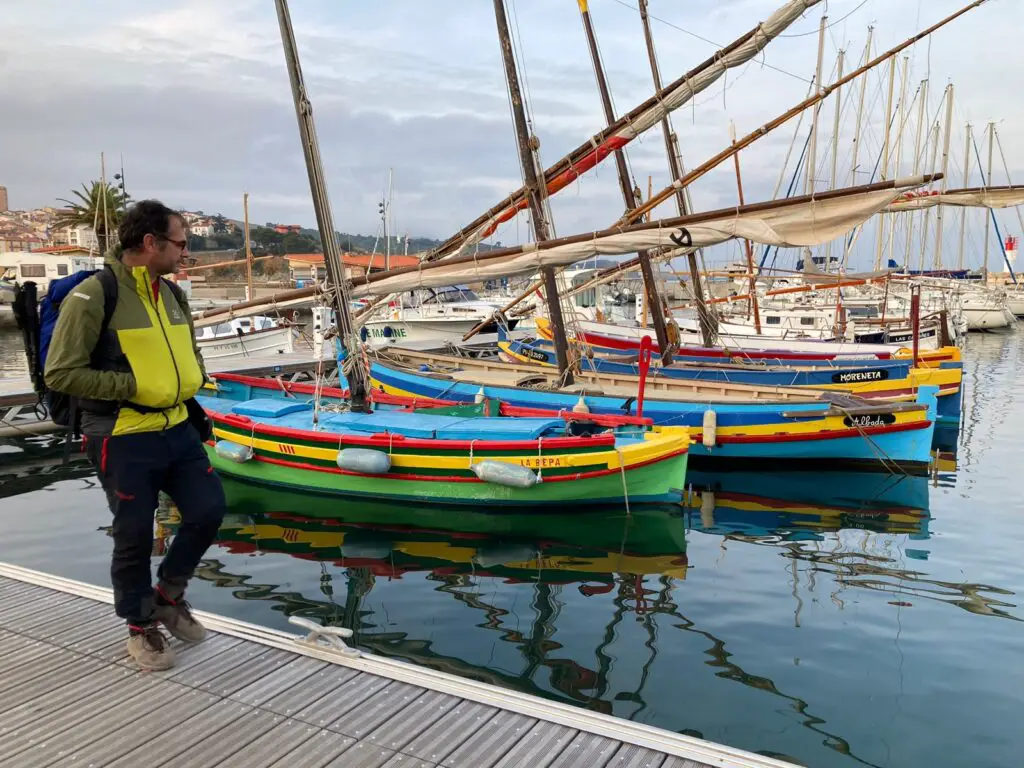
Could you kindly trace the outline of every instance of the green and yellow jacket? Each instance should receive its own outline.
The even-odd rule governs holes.
[[[95,437],[159,431],[172,427],[187,419],[185,401],[197,394],[207,377],[195,338],[189,306],[183,295],[161,279],[155,292],[146,267],[129,268],[113,255],[108,255],[105,262],[113,271],[118,283],[117,303],[104,337],[100,338],[104,315],[104,293],[102,284],[95,275],[81,282],[63,301],[47,357],[45,373],[47,387],[80,399],[83,434]]]

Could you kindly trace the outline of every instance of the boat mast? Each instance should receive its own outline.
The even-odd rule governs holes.
[[[705,301],[696,252],[692,252],[687,255],[690,278],[690,292],[697,310],[703,345],[712,348],[716,336],[715,319]],[[671,178],[677,179],[682,177],[683,171],[677,144],[677,137],[671,126],[669,115],[667,114],[660,120],[662,129]],[[640,0],[639,8],[651,70],[656,92],[662,92],[662,83],[647,8],[647,0]],[[686,215],[689,209],[687,201],[688,188],[676,188],[675,195],[679,215]]]
[[[986,189],[992,185],[992,168],[994,135],[995,131],[995,122],[990,122],[988,126],[988,151],[987,170],[984,184]],[[983,265],[982,269],[983,281],[987,286],[988,278],[988,269],[989,241],[991,225],[991,215],[987,215],[983,249]]]
[[[752,244],[750,238],[744,239],[746,256],[750,297],[749,305],[752,311],[756,335],[761,335],[761,326],[759,309],[757,300],[756,279],[754,272]],[[742,183],[741,171],[738,151],[733,156],[738,195],[739,206],[745,206]],[[735,126],[730,122],[729,132],[731,141],[735,143],[736,139]]]
[[[105,155],[101,151],[101,184],[102,206],[104,225],[104,240],[102,244],[101,256],[105,257],[110,245],[109,221],[107,199],[107,185],[105,171]]]
[[[903,154],[904,132],[907,120],[907,107],[910,57],[904,56],[901,77],[901,92],[898,109],[895,161],[893,165],[893,178],[900,178]],[[887,241],[887,262],[891,262],[893,258],[893,253],[896,224],[891,221]],[[909,228],[909,221],[906,222]]]
[[[969,188],[971,146],[972,138],[972,125],[968,122],[965,129],[965,148],[963,178],[963,184],[964,188]],[[964,263],[965,233],[967,208],[963,207],[960,212],[960,223],[959,246],[957,264],[957,270],[962,270]]]
[[[835,190],[837,182],[839,141],[841,129],[840,121],[842,108],[841,95],[841,87],[835,90],[835,104],[833,130],[831,168],[829,190]],[[845,50],[839,49],[837,56],[837,79],[841,80],[844,72]],[[826,257],[825,262],[827,271],[831,263],[833,241],[829,241],[826,247]]]
[[[922,145],[928,98],[929,80],[924,78],[921,82],[919,95],[920,99],[915,137],[915,146],[913,168],[913,175],[919,174],[922,158]],[[904,255],[904,274],[908,274],[911,260],[910,254],[912,245],[913,223],[913,217],[907,221],[907,231]]]
[[[818,124],[823,98],[815,104],[812,117],[811,132],[805,169],[805,194],[813,195],[815,188],[815,183]],[[822,87],[825,38],[828,16],[823,14],[820,22],[817,59],[815,75],[815,89],[819,95],[825,94]]]
[[[539,142],[536,137],[529,134],[505,8],[504,0],[494,0],[495,15],[520,158],[531,218],[536,242],[544,242],[550,238],[548,223],[544,213],[535,155]],[[558,365],[564,386],[573,383],[564,323],[555,274],[553,267],[548,266],[541,269],[554,338]]]
[[[855,185],[861,139],[862,120],[863,116],[867,82],[868,78],[864,77],[861,81],[861,85],[859,93],[857,114],[853,141],[850,180],[850,185]],[[864,55],[864,63],[867,64],[871,58],[871,49],[874,27],[869,25]]]
[[[250,237],[250,231],[248,207],[249,194],[246,191],[243,196],[244,226],[244,243],[246,263],[246,301],[253,300],[253,276],[252,272],[253,266]]]
[[[668,339],[665,321],[664,305],[659,294],[648,250],[640,250],[638,255],[645,291],[646,305],[650,310],[658,344],[662,352],[663,363],[671,362],[672,351]],[[588,0],[578,0],[578,5],[588,45],[606,122],[610,126],[616,121],[606,76],[599,52],[595,33],[588,6]],[[623,149],[615,149],[614,154],[619,182],[626,210],[633,210],[640,202],[631,181]]]
[[[946,112],[944,130],[942,156],[942,172],[943,176],[940,191],[945,192],[948,186],[945,176],[948,172],[949,151],[952,125],[954,92],[954,84],[948,83],[946,91]],[[936,211],[936,241],[934,263],[935,269],[941,269],[942,261],[943,231],[943,210],[945,206],[939,205]]]
[[[876,66],[893,57],[973,9],[983,4],[989,0],[975,0],[963,8],[876,57],[861,67],[828,86],[818,90],[804,100],[740,139],[736,144],[720,152],[673,182],[643,205],[629,213],[617,223],[629,225],[641,219],[646,213],[672,196],[677,189],[684,188],[698,180],[738,151],[749,146],[795,116],[819,103],[837,88],[859,77]]]
[[[919,267],[921,272],[925,272],[926,258],[926,252],[928,243],[929,227],[931,208],[927,208],[924,213],[924,221],[922,225],[921,246],[920,252]],[[934,169],[937,160],[940,128],[937,120],[932,128],[930,137],[931,145],[931,155],[928,164],[928,169]]]
[[[312,197],[322,244],[328,283],[326,292],[334,310],[340,338],[348,355],[355,357],[359,355],[360,343],[350,312],[349,292],[336,235],[322,164],[312,111],[302,74],[287,0],[275,0],[281,34]],[[349,386],[351,409],[366,410],[366,371],[357,358],[345,373]]]
[[[889,68],[888,93],[885,111],[885,120],[882,152],[880,180],[884,181],[888,180],[889,150],[891,127],[893,118],[893,104],[896,69],[896,57],[894,56],[890,59]],[[884,230],[886,223],[886,217],[879,216],[876,243],[876,255],[873,268],[877,272],[881,267],[881,263],[884,244]]]

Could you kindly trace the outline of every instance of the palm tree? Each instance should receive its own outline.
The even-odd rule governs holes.
[[[90,185],[82,184],[82,190],[71,190],[76,200],[59,199],[59,202],[66,204],[67,210],[61,212],[55,219],[55,226],[59,228],[84,225],[94,227],[101,252],[106,253],[116,235],[117,229],[128,203],[128,197],[120,188],[108,183],[104,186],[102,181],[92,181]]]

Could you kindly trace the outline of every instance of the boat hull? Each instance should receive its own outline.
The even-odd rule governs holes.
[[[239,464],[220,459],[212,447],[207,446],[211,461],[218,472],[238,480],[274,488],[341,496],[421,503],[440,502],[447,505],[496,506],[511,508],[542,506],[587,508],[596,505],[621,506],[624,502],[624,488],[629,503],[672,503],[681,500],[687,465],[687,453],[627,470],[624,474],[618,471],[604,473],[598,477],[582,478],[561,482],[544,481],[531,488],[522,489],[482,482],[461,482],[362,476],[341,472],[315,470],[295,462],[286,464],[257,460]]]
[[[788,466],[849,466],[889,472],[896,464],[912,474],[927,471],[934,424],[919,408],[854,418],[831,408],[831,403],[728,403],[690,402],[651,398],[644,403],[643,415],[658,424],[688,426],[694,442],[689,451],[693,462],[713,466],[758,464],[776,461]],[[386,393],[473,402],[482,389],[486,395],[519,406],[571,410],[580,400],[579,394],[505,386],[496,386],[424,375],[375,362],[371,368],[371,384]],[[592,413],[622,413],[634,408],[633,398],[589,394],[583,399]],[[704,426],[707,411],[715,412],[714,436],[704,443]]]
[[[288,353],[293,351],[293,327],[285,325],[241,335],[199,340],[197,343],[205,361],[249,356],[260,353]]]

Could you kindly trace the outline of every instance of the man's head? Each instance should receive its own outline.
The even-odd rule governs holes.
[[[146,266],[154,276],[169,274],[178,271],[189,254],[187,245],[188,235],[183,216],[156,200],[144,200],[133,204],[126,213],[118,231],[124,261],[131,266]]]

